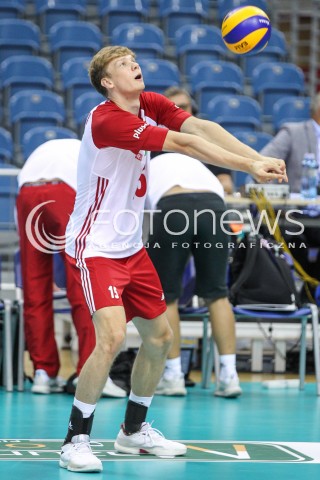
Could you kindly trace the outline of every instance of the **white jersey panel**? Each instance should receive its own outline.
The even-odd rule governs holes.
[[[137,155],[130,151],[112,147],[98,149],[94,144],[91,134],[91,126],[92,116],[89,116],[80,150],[78,166],[78,187],[75,208],[67,228],[67,253],[74,257],[83,257],[102,256],[110,258],[120,258],[132,255],[142,248],[142,229],[143,211],[148,173],[148,152],[141,152]]]
[[[142,248],[142,226],[144,205],[147,191],[150,151],[161,151],[169,128],[178,132],[182,124],[190,115],[177,107],[164,96],[151,92],[143,92],[140,96],[140,110],[138,116],[123,110],[110,100],[101,103],[89,113],[81,145],[78,166],[77,193],[74,210],[67,227],[67,240],[66,253],[78,259],[78,265],[83,258],[97,256],[112,258],[124,258],[132,255]],[[158,125],[168,125],[159,129]]]
[[[158,202],[163,195],[174,186],[180,186],[187,189],[198,190],[206,190],[217,194],[224,199],[224,193],[223,186],[214,174],[204,165],[200,161],[186,155],[175,153],[165,153],[153,158],[150,163],[150,170],[147,197],[148,208],[155,209]]]
[[[53,139],[42,144],[33,151],[24,164],[18,176],[18,182],[19,188],[26,183],[39,181],[41,179],[51,180],[57,178],[63,181],[76,191],[77,184],[77,165],[81,142],[77,139]]]

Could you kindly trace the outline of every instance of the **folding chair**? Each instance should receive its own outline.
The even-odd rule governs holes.
[[[307,304],[293,311],[289,312],[265,310],[253,310],[244,308],[239,305],[234,307],[233,310],[237,321],[246,322],[255,322],[263,320],[281,323],[294,323],[301,322],[301,328],[300,352],[299,363],[299,385],[300,391],[304,389],[306,369],[306,353],[307,349],[306,336],[307,323],[311,320],[313,336],[313,352],[314,358],[317,396],[320,396],[320,361],[319,338],[319,330],[318,326],[319,318],[319,314],[317,306],[313,304]],[[203,333],[203,349],[205,353],[208,352],[205,359],[204,378],[203,384],[204,388],[208,388],[210,383],[211,374],[214,363],[215,365],[215,371],[217,376],[217,368],[219,367],[218,356],[215,351],[214,341],[211,336],[210,343],[210,348],[205,342],[208,338],[208,334]]]
[[[181,72],[191,79],[193,79],[191,70],[194,65],[201,61],[208,61],[223,60],[226,56],[226,50],[225,45],[222,39],[220,29],[216,26],[210,25],[192,24],[186,23],[175,32],[175,36],[173,40]]]
[[[111,43],[115,45],[125,45],[134,51],[139,62],[141,58],[153,59],[163,57],[165,50],[165,36],[162,30],[155,25],[147,23],[126,23],[119,24],[112,32],[111,37]]]
[[[278,131],[281,126],[285,123],[290,122],[300,122],[308,120],[310,117],[310,105],[311,101],[310,97],[286,97],[277,100],[273,106],[272,119],[273,126],[275,131]]]
[[[305,85],[304,74],[301,68],[292,63],[278,62],[266,62],[255,67],[252,73],[252,87],[254,95],[262,105],[262,113],[266,116],[272,116],[273,110],[273,106],[276,101],[287,96],[302,96],[305,92]]]
[[[25,162],[29,156],[37,147],[46,142],[50,140],[57,139],[63,139],[68,138],[77,139],[78,137],[76,133],[69,129],[64,127],[56,126],[39,126],[31,129],[26,132],[23,137],[21,146],[22,148],[23,158]]]
[[[54,86],[54,74],[52,64],[46,59],[41,57],[26,55],[14,55],[6,59],[1,64],[0,69],[2,81],[2,86],[4,93],[4,105],[7,106],[10,96],[11,96],[18,92],[27,89],[52,90]]]
[[[170,39],[174,39],[175,33],[181,26],[186,25],[200,24],[205,22],[209,15],[209,2],[206,0],[159,0],[159,16],[161,25],[166,35]]]
[[[242,71],[239,66],[229,62],[218,60],[214,61],[202,61],[195,64],[191,70],[191,86],[192,92],[198,103],[200,111],[204,112],[211,99],[219,97],[222,95],[235,95],[243,93],[244,85],[244,79]]]
[[[111,36],[113,30],[123,23],[127,22],[142,23],[147,21],[150,7],[150,0],[108,0],[100,0],[99,11],[99,17],[101,20],[101,29],[105,35]]]
[[[78,57],[93,56],[102,46],[102,34],[99,28],[94,24],[90,22],[77,20],[65,20],[54,24],[49,30],[48,41],[49,52],[52,57],[54,67],[60,71],[61,71],[63,65],[67,60]]]
[[[181,82],[180,73],[175,63],[168,60],[160,59],[142,59],[139,62],[143,75],[144,80],[146,87],[146,91],[152,91],[158,93],[163,93],[164,90],[170,86],[175,85],[179,85]]]
[[[41,45],[41,35],[40,28],[35,24],[28,20],[11,18],[5,18],[1,17],[0,22],[0,62],[14,55],[35,55],[39,54]]]
[[[208,116],[208,119],[216,122],[232,133],[235,131],[254,131],[261,130],[262,126],[262,113],[260,105],[256,100],[251,97],[244,95],[235,95],[230,94],[226,95],[220,95],[210,100],[203,113]]]
[[[38,20],[37,22],[45,35],[48,35],[49,31],[52,26],[60,21],[64,21],[68,20],[73,21],[78,21],[85,18],[86,10],[86,0],[68,0],[67,2],[64,0],[56,0],[52,1],[44,0],[35,0],[35,12]]]

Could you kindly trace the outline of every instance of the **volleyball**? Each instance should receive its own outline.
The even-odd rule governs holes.
[[[263,10],[254,6],[244,6],[231,11],[224,17],[221,28],[221,32],[223,40],[228,49],[234,53],[241,55],[251,53],[257,53],[265,48],[270,38],[271,32],[271,23],[269,18]]]

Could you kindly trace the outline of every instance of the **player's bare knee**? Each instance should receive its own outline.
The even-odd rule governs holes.
[[[162,354],[163,353],[168,353],[172,344],[173,340],[173,334],[172,330],[169,326],[167,329],[163,331],[161,335],[149,338],[147,343],[151,346],[151,347],[155,352],[155,350]]]
[[[121,330],[117,330],[119,331],[109,332],[109,334],[105,336],[104,335],[99,338],[96,344],[96,350],[98,350],[99,354],[109,358],[110,357],[114,358],[118,354],[122,347],[125,341],[125,332]]]

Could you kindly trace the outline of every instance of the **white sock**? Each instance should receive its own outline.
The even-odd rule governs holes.
[[[165,378],[181,377],[182,375],[181,361],[181,357],[180,356],[175,358],[166,360],[164,375]]]
[[[229,354],[225,355],[221,355],[220,358],[220,364],[221,368],[220,373],[220,379],[224,379],[237,375],[236,368],[236,355],[234,354]]]
[[[43,376],[49,379],[49,377],[47,373],[44,369],[37,369],[35,372],[35,376]]]
[[[89,404],[82,402],[78,400],[74,397],[74,400],[73,405],[77,407],[82,413],[83,414],[83,418],[89,418],[92,413],[93,413],[96,407],[96,404]]]
[[[129,396],[129,400],[144,406],[148,408],[149,407],[150,407],[153,397],[154,396],[148,397],[141,397],[136,395],[131,391]]]

